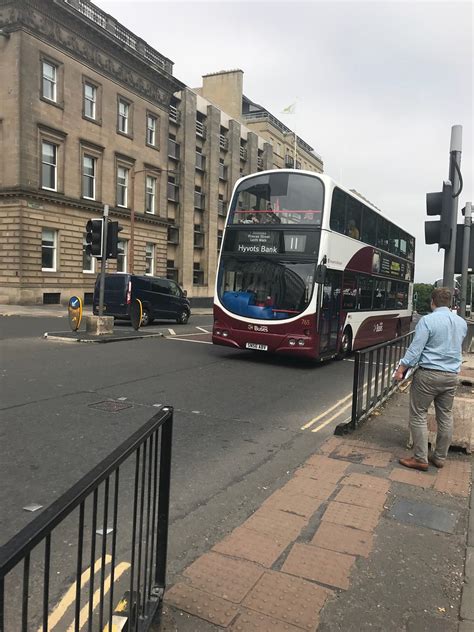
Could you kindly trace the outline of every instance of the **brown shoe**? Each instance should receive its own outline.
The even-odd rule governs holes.
[[[399,459],[399,463],[405,467],[422,471],[428,471],[428,463],[423,462],[418,460],[414,457],[405,458]]]
[[[433,464],[436,468],[440,469],[444,467],[444,461],[436,457],[434,454],[430,454],[428,458],[429,462]]]

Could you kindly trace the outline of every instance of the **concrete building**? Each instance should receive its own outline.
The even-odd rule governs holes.
[[[172,75],[173,63],[87,0],[0,0],[0,141],[0,303],[66,303],[73,293],[91,301],[97,271],[95,260],[85,255],[85,226],[89,218],[101,216],[104,203],[110,206],[110,216],[122,225],[119,260],[107,262],[107,271],[167,276],[180,282],[194,302],[208,302],[213,293],[218,250],[223,232],[227,204],[235,181],[243,174],[285,165],[292,140],[274,117],[242,96],[242,71],[205,76],[202,90],[192,91]],[[298,158],[315,170],[322,170],[322,161],[298,140]],[[208,89],[219,75],[230,99],[221,105]]]
[[[237,120],[241,121],[247,128],[270,143],[273,149],[274,168],[296,168],[319,172],[323,172],[323,163],[322,159],[307,142],[296,135],[296,147],[295,143],[295,133],[264,107],[254,102],[243,94],[243,71],[239,69],[228,71],[222,71],[203,76],[203,85],[195,91],[208,99]]]

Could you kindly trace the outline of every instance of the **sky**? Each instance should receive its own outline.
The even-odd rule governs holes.
[[[417,238],[415,281],[430,283],[443,276],[443,252],[424,244],[424,222],[426,218],[426,193],[440,190],[448,175],[451,126],[463,125],[463,140],[461,164],[464,186],[459,198],[459,223],[464,222],[460,210],[473,196],[473,3],[467,2],[391,1],[348,2],[228,1],[94,0],[96,4],[175,63],[173,75],[191,88],[200,86],[202,74],[238,68],[244,70],[244,94],[270,111],[314,148],[324,161],[324,171],[347,188],[354,188],[381,209],[391,219]],[[293,114],[283,114],[282,110],[296,101]]]

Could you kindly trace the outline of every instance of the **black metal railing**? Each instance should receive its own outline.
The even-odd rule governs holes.
[[[413,339],[414,331],[386,342],[355,352],[354,357],[355,364],[354,369],[352,405],[351,419],[336,426],[335,434],[341,435],[356,429],[358,425],[368,417],[373,411],[387,400],[397,387],[397,383],[392,380],[392,375],[402,357]]]
[[[158,413],[0,549],[0,632],[47,632],[59,624],[61,629],[112,632],[118,616],[125,617],[128,632],[144,632],[149,629],[162,599],[165,587],[170,493],[170,481],[173,411],[172,407],[163,407]]]

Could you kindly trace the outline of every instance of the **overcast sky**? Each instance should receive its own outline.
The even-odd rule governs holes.
[[[174,75],[190,87],[201,86],[201,75],[220,70],[239,68],[244,71],[244,94],[261,104],[293,129],[323,157],[325,172],[347,187],[356,189],[417,238],[416,282],[431,282],[442,276],[443,256],[436,246],[424,246],[425,192],[441,190],[443,179],[447,179],[451,125],[463,125],[462,169],[465,190],[460,195],[459,210],[473,197],[473,10],[471,2],[378,2],[296,2],[270,1],[235,2],[94,0],[97,4],[175,63]],[[292,116],[280,112],[294,101],[298,103]]]

